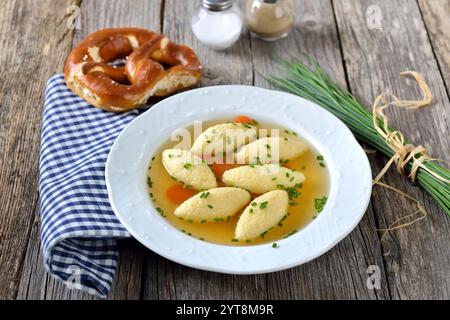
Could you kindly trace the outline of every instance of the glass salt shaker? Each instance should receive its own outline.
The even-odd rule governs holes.
[[[247,27],[253,36],[268,41],[273,41],[286,37],[294,23],[294,5],[292,0],[247,0],[245,10],[245,19]]]
[[[213,49],[222,50],[230,47],[238,41],[242,31],[243,21],[241,13],[238,7],[233,4],[231,0],[202,0],[200,8],[194,14],[191,21],[192,30],[196,38],[205,45]]]

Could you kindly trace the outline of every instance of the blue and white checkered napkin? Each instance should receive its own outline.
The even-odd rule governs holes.
[[[41,241],[45,266],[50,274],[76,288],[104,297],[108,294],[115,272],[118,254],[116,243],[116,239],[130,236],[115,216],[109,204],[104,174],[106,160],[110,149],[115,139],[124,127],[139,114],[138,110],[118,114],[102,111],[92,106],[77,96],[66,86],[62,75],[56,75],[48,81],[45,93],[45,101],[41,139],[40,168],[40,183]]]

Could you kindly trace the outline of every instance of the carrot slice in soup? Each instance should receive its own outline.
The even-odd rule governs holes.
[[[176,184],[169,187],[166,191],[166,195],[168,199],[172,202],[176,204],[180,204],[182,203],[193,196],[197,194],[194,190],[186,188],[178,184]]]
[[[254,119],[252,119],[246,116],[242,115],[243,116],[239,116],[234,119],[234,122],[237,123],[246,124],[253,123],[254,121]]]
[[[222,178],[223,173],[228,170],[232,169],[238,166],[239,165],[233,164],[219,164],[215,163],[211,165],[211,168],[215,175],[218,180],[221,180]]]

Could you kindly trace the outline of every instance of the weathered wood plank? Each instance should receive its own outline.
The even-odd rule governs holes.
[[[381,255],[380,244],[377,237],[373,211],[370,206],[365,216],[356,229],[338,245],[326,254],[310,263],[285,271],[268,275],[268,287],[269,297],[273,299],[385,299],[389,298],[387,283],[383,270],[383,260]],[[270,57],[271,52],[275,52],[283,58],[298,60],[303,59],[305,54],[314,57],[333,78],[343,87],[347,87],[337,32],[331,4],[329,0],[295,1],[298,20],[295,27],[287,38],[275,43],[268,43],[252,38],[252,46],[253,62],[256,73],[255,85],[267,87],[268,83],[258,74],[267,75],[277,73],[279,69]],[[366,282],[368,275],[366,271],[369,265],[379,265],[381,272],[381,290],[374,290],[367,289]]]
[[[132,240],[121,244],[119,266],[110,299],[157,299],[196,298],[200,299],[293,298],[379,298],[448,298],[450,294],[449,273],[450,259],[445,247],[450,223],[423,192],[411,187],[395,174],[388,174],[387,182],[418,196],[430,210],[430,217],[412,227],[393,233],[382,242],[385,260],[381,257],[379,240],[374,230],[412,210],[413,206],[378,188],[374,190],[373,203],[356,230],[327,254],[312,262],[294,269],[268,275],[248,276],[230,276],[196,270],[173,263],[147,250]],[[37,189],[36,185],[40,108],[35,108],[35,100],[26,98],[40,96],[46,79],[55,72],[60,72],[64,59],[70,48],[72,34],[67,30],[65,12],[67,5],[40,2],[36,10],[28,10],[37,6],[14,1],[1,4],[0,28],[21,36],[0,38],[0,65],[4,74],[13,81],[0,84],[0,188],[9,192],[0,194],[0,203],[6,203],[0,217],[0,298],[14,298],[25,299],[91,299],[95,297],[68,289],[46,275],[39,250],[39,222],[33,218]],[[435,136],[430,149],[435,156],[447,155],[449,126],[448,98],[424,30],[418,7],[411,0],[403,4],[380,1],[379,6],[383,15],[384,31],[367,29],[365,12],[371,1],[334,1],[350,88],[363,102],[370,106],[372,98],[385,88],[404,96],[418,95],[418,89],[398,78],[398,72],[410,68],[422,72],[435,94],[437,103],[434,107],[405,114],[401,111],[392,111],[393,118],[410,121],[401,125],[408,137],[417,142],[426,142],[430,136]],[[233,49],[223,52],[211,51],[197,42],[190,31],[190,18],[193,8],[180,0],[166,0],[164,31],[172,40],[192,44],[205,66],[205,76],[201,85],[228,84],[253,84],[252,61],[259,72],[267,74],[275,70],[269,56],[274,49],[284,57],[299,57],[301,53],[312,54],[342,86],[346,86],[332,10],[329,1],[296,1],[300,23],[292,35],[278,43],[269,44],[244,37]],[[81,7],[80,27],[75,36],[76,42],[90,32],[106,26],[142,26],[159,31],[160,1],[133,1],[132,5],[123,1],[84,1]],[[446,30],[431,17],[441,13],[434,0],[428,17],[426,1],[419,1],[444,78],[448,79],[445,38],[438,32],[433,36],[434,28]],[[373,263],[381,268],[381,290],[373,291],[366,288],[366,268]],[[371,157],[374,173],[380,169],[384,161],[377,155]],[[17,67],[24,58],[33,62],[20,73]],[[254,82],[258,87],[268,85],[256,72]],[[22,96],[11,89],[17,87],[27,88]],[[26,195],[28,200],[17,202],[18,195]],[[417,124],[419,119],[423,124],[418,131],[411,124]],[[36,49],[44,54],[42,59],[35,55]],[[29,85],[29,79],[35,80],[35,85]],[[49,28],[56,31],[45,35]],[[35,65],[42,67],[36,72]]]
[[[58,1],[43,0],[39,2],[33,1],[1,1],[0,6],[0,30],[0,67],[3,81],[0,82],[0,200],[2,207],[0,215],[0,299],[11,299],[16,297],[21,272],[37,204],[38,193],[37,186],[40,125],[44,88],[47,78],[60,69],[69,50],[72,36],[65,26],[65,22],[60,18],[65,16],[65,9],[71,1]]]
[[[113,300],[136,300],[140,299],[143,267],[145,255],[145,252],[149,250],[133,239],[122,241],[119,242],[119,254],[118,267],[114,281],[108,299]]]
[[[414,143],[422,143],[434,157],[448,157],[450,128],[450,111],[448,97],[416,2],[412,0],[406,1],[395,1],[383,0],[377,1],[375,9],[373,1],[339,0],[334,3],[350,87],[352,91],[360,101],[369,106],[377,94],[384,92],[392,92],[401,97],[420,97],[420,92],[414,83],[400,78],[399,73],[405,70],[415,70],[422,74],[434,93],[435,101],[433,107],[408,112],[398,109],[389,111],[394,126],[402,130],[408,139]],[[446,245],[450,235],[450,220],[423,191],[413,186],[391,170],[384,179],[385,182],[406,192],[422,201],[429,212],[428,218],[410,227],[390,233],[382,242],[383,253],[392,299],[429,299],[433,298],[448,299],[450,295],[450,253]],[[395,220],[415,210],[413,205],[391,192],[375,187],[375,195],[372,204],[375,210],[377,225],[383,228]],[[378,172],[387,160],[375,154],[371,159],[374,166],[374,172]],[[383,29],[374,29],[373,13],[379,11]],[[372,10],[367,11],[370,5]]]
[[[439,64],[441,73],[446,86],[448,95],[450,96],[450,30],[450,0],[418,0],[419,5],[428,33],[434,52]]]
[[[140,27],[152,30],[159,33],[161,29],[161,0],[133,0],[133,2],[116,0],[96,0],[94,1],[82,1],[80,8],[80,29],[76,30],[74,39],[74,43],[82,40],[90,33],[103,28],[116,27]]]
[[[231,276],[196,270],[176,264],[149,252],[146,258],[147,263],[144,272],[144,282],[143,299],[157,298],[165,299],[245,299],[249,298],[262,299],[266,298],[266,280],[264,275],[250,276]],[[213,51],[200,44],[194,37],[191,31],[190,20],[195,8],[193,4],[187,1],[179,0],[166,0],[164,14],[163,33],[175,42],[188,44],[193,47],[200,59],[204,68],[204,75],[201,86],[224,84],[252,84],[253,73],[250,56],[250,47],[248,38],[244,36],[235,46],[225,51]],[[153,282],[156,278],[158,287],[155,288]],[[157,274],[155,274],[155,260],[157,264]]]
[[[40,253],[40,230],[39,213],[36,209],[35,219],[33,223],[32,229],[24,262],[23,269],[20,280],[20,282],[16,299],[23,300],[45,300],[47,279],[48,275],[45,270],[43,263],[43,259]]]
[[[161,0],[145,1],[133,1],[133,6],[123,1],[83,1],[79,9],[79,23],[75,32],[74,40],[65,44],[65,53],[62,62],[72,46],[92,32],[105,27],[135,26],[148,28],[159,32],[161,25],[160,20]],[[19,297],[23,299],[27,298],[64,299],[94,299],[96,298],[77,290],[71,290],[46,274],[43,266],[36,268],[35,263],[42,265],[42,259],[39,248],[39,238],[35,237],[29,244],[26,257],[24,270],[20,284]],[[129,242],[125,241],[119,243],[119,262],[115,280],[108,299],[138,299],[140,295],[140,289],[143,259],[143,248],[133,240]],[[64,18],[65,8],[54,19],[60,21],[65,28],[68,17]],[[38,234],[38,228],[36,224],[33,228],[32,235]],[[52,72],[62,72],[62,65]]]

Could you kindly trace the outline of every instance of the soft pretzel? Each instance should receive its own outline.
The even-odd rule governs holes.
[[[168,38],[144,29],[136,28],[112,28],[98,31],[91,34],[76,47],[67,58],[64,69],[65,81],[69,88],[78,95],[96,107],[113,112],[122,112],[136,108],[146,103],[150,96],[165,96],[198,83],[201,76],[201,65],[194,51],[189,47],[172,43]],[[108,63],[122,58],[126,58],[125,67],[117,67]]]

